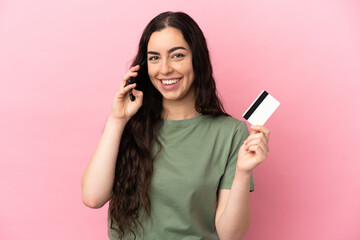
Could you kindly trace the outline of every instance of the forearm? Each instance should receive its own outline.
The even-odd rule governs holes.
[[[250,181],[251,173],[236,172],[230,193],[229,198],[224,211],[220,218],[217,226],[217,230],[220,240],[238,240],[242,238],[246,232],[249,227],[250,223],[250,210],[249,201]]]
[[[116,162],[117,158],[120,141],[126,122],[109,116],[106,123],[102,136],[96,149],[90,161],[83,174],[81,183],[82,189],[82,198],[85,205],[94,208],[102,207],[110,198],[113,186]]]

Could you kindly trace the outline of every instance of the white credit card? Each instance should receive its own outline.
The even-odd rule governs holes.
[[[255,125],[264,125],[265,123],[278,107],[281,104],[267,92],[264,89],[257,98],[247,110],[243,115],[243,116],[250,124]]]

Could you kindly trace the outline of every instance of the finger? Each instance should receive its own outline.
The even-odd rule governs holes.
[[[139,70],[140,66],[139,64],[137,65],[136,65],[130,68],[130,71],[135,71]]]
[[[265,126],[261,125],[253,125],[252,124],[251,129],[256,131],[263,132],[265,135],[268,140],[269,138],[270,133],[269,128],[268,130]]]
[[[248,147],[248,151],[250,151],[265,155],[266,157],[268,154],[268,150],[267,152],[266,147],[264,143],[262,142],[260,142],[256,144],[247,145]]]
[[[256,134],[250,135],[248,137],[244,142],[245,143],[247,143],[255,139],[263,138],[261,139],[265,140],[265,143],[268,142],[268,141],[264,133],[261,132]]]
[[[269,128],[268,130],[265,126],[261,125],[252,125],[249,127],[253,130],[266,133],[269,133]]]
[[[265,145],[264,150],[268,151],[268,143],[264,135],[263,136],[263,133],[261,137],[255,138],[249,141],[244,142],[244,144],[248,146],[248,147],[251,146],[261,144],[262,144],[264,147]]]
[[[138,73],[137,74],[137,69],[138,71],[140,67],[141,66],[137,65],[131,68],[130,69],[125,75],[122,80],[122,84],[123,82],[122,86],[126,86],[127,85],[127,81],[128,81],[130,77],[136,77]]]
[[[254,139],[258,138],[265,135],[262,134],[264,133],[257,133],[255,134],[249,135],[247,139],[246,138],[245,142],[248,142]]]
[[[261,162],[265,161],[265,160],[267,157],[267,153],[263,153],[265,152],[260,148],[262,147],[259,147],[255,149],[255,158]]]
[[[126,86],[122,89],[123,92],[127,92],[131,90],[129,89],[134,89],[136,87],[136,83],[131,83],[133,84],[130,84]]]
[[[142,98],[143,94],[143,92],[135,89],[133,89],[133,95],[137,98]]]
[[[251,130],[250,135],[250,136],[256,134],[261,132],[255,130]]]
[[[247,152],[247,145],[246,144],[242,144],[239,150],[238,155],[239,156],[245,155]]]
[[[135,89],[133,89],[133,94],[135,97],[135,101],[133,101],[137,104],[136,105],[140,107],[142,105],[143,101],[143,92]]]
[[[264,133],[257,133],[259,134],[251,135],[244,141],[244,144],[255,143],[259,143],[257,142],[262,141],[265,145],[268,152],[269,150],[268,144],[268,140],[267,140],[265,135],[264,134]]]
[[[135,77],[139,74],[136,72],[129,72],[123,77],[122,82],[122,87],[124,87],[128,85],[128,81],[131,77]]]
[[[136,87],[136,83],[132,83],[134,84],[130,84],[126,86],[125,87],[120,89],[118,92],[118,96],[121,97],[125,96],[130,90],[130,89],[134,89]]]
[[[253,145],[259,144],[261,143],[264,147],[265,145],[264,151],[265,149],[268,153],[269,151],[268,143],[266,139],[266,138],[262,133],[262,137],[256,138],[246,142],[245,144],[248,146]]]

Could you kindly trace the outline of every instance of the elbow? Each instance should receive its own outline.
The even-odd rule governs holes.
[[[102,207],[103,206],[99,204],[95,201],[91,199],[89,199],[83,198],[82,201],[84,205],[90,208],[97,209]]]
[[[99,192],[93,189],[88,187],[82,182],[81,188],[82,192],[82,202],[86,207],[97,209],[102,207],[109,201],[111,193],[106,194],[103,192]]]
[[[241,233],[241,239],[244,237],[250,226],[250,223],[248,223],[248,224]]]
[[[236,234],[234,235],[237,236],[239,237],[237,238],[236,237],[233,239],[236,239],[242,240],[248,230],[250,226],[250,222],[247,223],[247,224],[243,226],[243,228],[239,230],[240,231]]]
[[[244,231],[242,231],[238,234],[242,237],[239,238],[240,240],[244,237],[250,226],[250,223],[247,223],[249,224],[245,226],[243,230]]]
[[[102,207],[109,201],[107,200],[98,198],[91,195],[90,194],[82,193],[82,201],[84,205],[90,208],[97,209]]]
[[[219,240],[242,240],[250,226],[250,223],[248,223],[241,228],[239,228],[234,231],[230,230],[231,229],[217,229],[218,234],[219,238]]]
[[[93,198],[85,198],[83,195],[82,200],[83,204],[88,207],[91,208],[96,209],[100,208],[105,205],[106,201],[105,203],[100,202],[97,200]]]

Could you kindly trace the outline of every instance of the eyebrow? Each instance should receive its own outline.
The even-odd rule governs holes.
[[[175,51],[179,49],[181,49],[185,50],[187,49],[181,46],[176,46],[178,47],[174,47],[169,50],[168,49],[168,53],[174,52]],[[158,52],[152,51],[148,51],[147,53],[149,54],[160,55]]]

